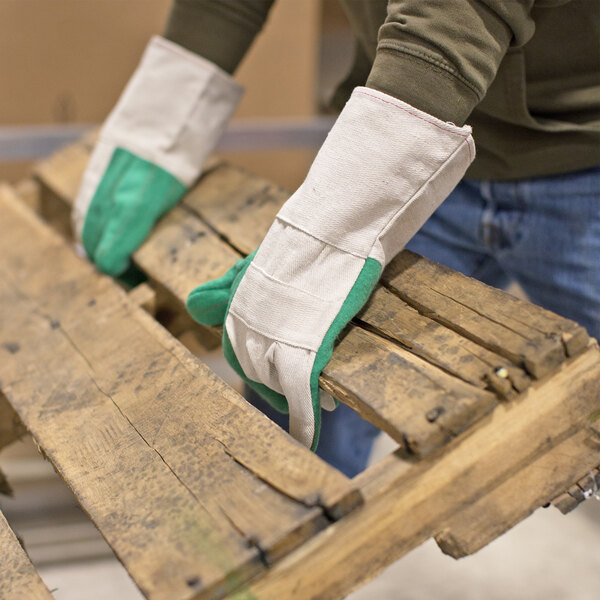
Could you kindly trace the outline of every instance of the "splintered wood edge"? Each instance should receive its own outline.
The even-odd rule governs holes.
[[[541,506],[548,506],[557,493],[577,477],[581,477],[574,488],[578,488],[579,496],[566,493],[575,503],[582,502],[586,494],[590,495],[600,486],[600,474],[595,467],[600,461],[600,443],[595,448],[590,445],[590,432],[584,427],[496,487],[489,490],[487,495],[468,506],[443,525],[444,529],[434,536],[442,552],[457,559],[475,553],[517,524]],[[563,512],[566,505],[563,500],[559,507]]]
[[[571,354],[585,350],[589,337],[583,328],[576,323],[526,301],[519,299],[417,254],[404,250],[388,266],[382,277],[385,285],[422,314],[442,324],[484,347],[503,356],[519,366],[524,366],[530,374],[539,379],[556,370],[570,354],[564,342],[570,343]],[[519,334],[502,322],[511,318],[502,313],[493,318],[462,300],[432,288],[416,287],[412,292],[402,285],[402,280],[411,268],[433,275],[438,272],[447,279],[457,280],[453,290],[463,294],[462,287],[466,286],[471,290],[473,298],[483,296],[490,300],[486,305],[492,313],[500,300],[535,316],[544,327],[544,332],[531,325],[529,336]],[[472,324],[461,323],[460,319],[454,320],[458,314],[462,318],[475,315],[478,321],[477,331]],[[437,308],[434,300],[423,297],[424,292],[439,298],[443,305]],[[443,307],[444,301],[457,311],[457,315],[449,316],[450,306]],[[506,338],[503,343],[496,341],[495,337],[500,334]],[[486,322],[490,330],[486,332]]]
[[[558,509],[561,513],[566,515],[582,503],[586,499],[600,492],[600,464],[598,467],[590,470],[588,474],[571,486],[564,492],[551,501],[552,505]]]

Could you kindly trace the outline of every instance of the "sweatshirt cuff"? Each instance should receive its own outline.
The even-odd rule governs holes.
[[[463,125],[474,108],[481,100],[474,90],[449,71],[426,60],[398,50],[379,48],[366,85],[372,88],[390,95],[444,121],[453,123],[459,126]]]
[[[255,23],[245,23],[241,20],[237,21],[217,10],[212,10],[207,3],[174,2],[163,37],[215,64],[227,73],[232,74],[238,66],[262,26],[263,22]]]

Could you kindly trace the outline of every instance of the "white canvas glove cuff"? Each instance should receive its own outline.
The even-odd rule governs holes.
[[[216,146],[229,119],[241,97],[243,89],[232,77],[211,62],[157,35],[149,43],[138,67],[102,128],[98,142],[84,176],[73,213],[76,232],[80,236],[86,213],[92,198],[116,148],[120,147],[160,167],[178,179],[184,186],[189,187],[199,175],[206,159]]]
[[[363,296],[362,281],[368,279],[374,287],[372,273],[378,273],[399,252],[459,182],[476,153],[470,128],[446,123],[384,93],[363,87],[356,88],[320,150],[303,184],[284,205],[240,282],[230,306],[225,325],[234,352],[246,376],[285,396],[290,409],[290,433],[310,447],[318,432],[314,431],[319,401],[315,389],[315,366],[323,362],[316,356],[322,351],[323,341],[339,325],[340,317],[349,321],[348,306],[360,306],[347,300],[357,295]]]

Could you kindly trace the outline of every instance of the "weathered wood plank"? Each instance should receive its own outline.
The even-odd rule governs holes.
[[[494,395],[448,374],[407,351],[388,341],[358,328],[352,328],[340,342],[332,359],[324,371],[325,389],[366,417],[396,440],[406,452],[419,456],[426,456],[449,441],[495,408],[498,403]]]
[[[522,364],[533,375],[539,379],[553,370],[565,359],[565,354],[574,355],[586,348],[589,339],[584,329],[577,324],[461,274],[408,251],[404,251],[393,260],[384,273],[383,280],[388,287],[420,312],[518,364]]]
[[[412,352],[465,381],[481,388],[491,388],[504,398],[511,398],[518,392],[524,391],[530,384],[530,380],[526,373],[505,358],[488,350],[435,321],[422,315],[384,287],[379,287],[373,294],[365,307],[358,316],[357,320],[366,327],[383,336],[398,342]]]
[[[375,473],[366,472],[354,479],[365,495],[365,505],[313,538],[273,567],[267,576],[259,576],[248,588],[260,600],[280,599],[289,596],[291,589],[294,600],[317,598],[321,600],[336,600],[378,574],[387,566],[440,530],[453,516],[484,496],[488,491],[521,471],[524,467],[550,451],[567,438],[586,428],[591,415],[600,408],[600,353],[596,346],[566,362],[553,377],[533,384],[519,403],[502,404],[482,422],[462,437],[452,442],[443,452],[416,463],[395,454],[385,459]],[[242,599],[243,595],[232,594],[231,598]]]
[[[586,488],[585,474],[593,471],[600,462],[600,443],[595,444],[589,431],[584,429],[560,443],[550,451],[526,466],[517,474],[494,489],[490,489],[485,496],[452,518],[435,537],[438,544],[443,552],[457,558],[473,554],[513,527],[540,507],[549,503],[563,490],[573,482],[584,477],[581,487]]]
[[[198,184],[184,199],[184,205],[190,208],[242,254],[247,255],[254,251],[262,241],[277,212],[290,195],[287,191],[258,176],[248,174],[244,170],[228,164],[222,164],[215,168],[201,179]]]
[[[146,595],[153,598],[188,598],[193,592],[202,597],[219,597],[233,584],[264,568],[264,560],[271,562],[358,504],[360,498],[345,478],[298,444],[242,399],[168,336],[150,316],[134,305],[113,282],[76,257],[66,244],[16,201],[5,187],[0,196],[0,211],[7,234],[0,239],[0,291],[3,306],[11,307],[0,316],[0,348],[19,340],[18,353],[4,351],[0,363],[1,386],[14,407],[73,490]]]
[[[4,515],[0,512],[0,553],[2,564],[0,571],[0,599],[5,600],[21,599],[34,600],[52,600],[52,595],[38,574],[18,540],[5,519]]]

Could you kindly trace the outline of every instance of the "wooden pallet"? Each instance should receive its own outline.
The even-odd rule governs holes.
[[[405,251],[390,265],[368,305],[346,330],[321,378],[321,386],[397,440],[400,449],[351,481],[297,444],[212,373],[177,338],[189,340],[190,332],[207,347],[215,343],[216,334],[192,323],[184,309],[185,298],[196,285],[221,275],[240,257],[255,249],[287,194],[268,182],[216,160],[181,204],[165,217],[133,259],[150,280],[128,293],[76,255],[69,244],[68,215],[93,143],[91,138],[58,153],[38,167],[39,199],[29,183],[19,189],[42,216],[40,220],[8,186],[0,190],[0,291],[0,388],[6,397],[0,404],[15,425],[14,411],[65,480],[147,598],[340,598],[433,535],[444,552],[459,557],[476,551],[551,500],[567,511],[594,488],[600,457],[600,351],[579,325]],[[5,439],[19,435],[14,425]]]

